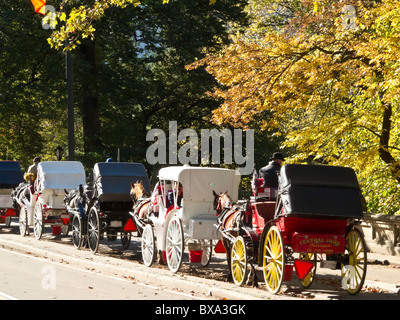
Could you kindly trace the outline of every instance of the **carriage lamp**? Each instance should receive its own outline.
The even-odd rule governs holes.
[[[60,161],[64,153],[64,151],[62,147],[60,146],[58,146],[55,150],[57,160]]]

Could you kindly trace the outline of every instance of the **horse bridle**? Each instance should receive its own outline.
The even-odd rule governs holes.
[[[225,205],[224,208],[221,208],[222,203],[221,199],[222,201],[223,196],[227,195],[229,199],[230,199],[229,196],[225,193],[221,193],[219,196],[216,208],[218,215],[220,215],[224,213],[224,211],[230,210],[231,200],[228,201]]]

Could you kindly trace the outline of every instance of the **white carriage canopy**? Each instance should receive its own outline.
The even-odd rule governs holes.
[[[102,201],[132,201],[129,194],[132,182],[142,181],[143,186],[146,191],[150,193],[150,186],[146,170],[143,164],[139,163],[119,162],[106,162],[102,163],[96,163],[93,170],[93,177],[96,187],[97,196],[101,198]]]
[[[81,162],[75,161],[49,161],[39,163],[38,168],[39,191],[46,189],[66,189],[68,190],[77,189],[80,184],[85,185],[85,173],[84,168]]]
[[[234,202],[238,200],[238,188],[240,181],[240,174],[238,171],[220,168],[201,167],[179,166],[173,166],[160,169],[159,174],[159,180],[179,181],[183,187],[183,198],[185,202],[189,201],[198,202],[213,202],[214,198],[213,194],[213,190],[218,194],[221,192],[227,192]]]

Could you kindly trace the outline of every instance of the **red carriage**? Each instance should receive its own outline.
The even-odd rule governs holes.
[[[363,234],[358,226],[363,216],[362,196],[355,173],[351,168],[328,166],[286,165],[281,168],[279,187],[276,201],[260,201],[256,198],[240,208],[231,207],[220,212],[219,219],[219,229],[223,237],[233,281],[238,285],[244,284],[249,277],[249,272],[261,271],[267,288],[272,293],[278,293],[283,282],[291,280],[293,268],[303,287],[307,288],[312,284],[318,262],[330,265],[341,270],[342,287],[351,295],[357,294],[362,288],[365,278],[367,266],[367,250]],[[222,193],[219,201],[224,201]]]

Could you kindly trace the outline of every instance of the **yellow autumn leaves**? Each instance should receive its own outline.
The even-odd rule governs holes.
[[[214,112],[214,123],[244,127],[256,121],[259,127],[277,130],[286,137],[285,145],[293,154],[291,162],[315,161],[337,165],[351,166],[356,169],[371,210],[387,213],[400,212],[400,177],[398,173],[400,166],[400,123],[399,119],[400,93],[400,10],[396,1],[388,0],[377,2],[320,0],[316,1],[286,1],[280,6],[282,1],[264,0],[252,0],[253,6],[265,9],[269,14],[254,14],[252,24],[246,32],[232,37],[232,44],[226,47],[221,54],[209,56],[189,67],[198,67],[202,65],[222,84],[210,94],[223,100],[221,107]],[[349,29],[343,9],[345,5],[353,6],[355,14],[353,27]],[[272,121],[261,116],[267,112],[274,114]]]

